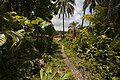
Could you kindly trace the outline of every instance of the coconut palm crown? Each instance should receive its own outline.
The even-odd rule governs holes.
[[[75,0],[57,0],[56,3],[57,9],[57,13],[59,14],[59,18],[60,18],[62,13],[63,23],[63,38],[64,36],[64,20],[65,16],[69,18],[71,16],[74,14],[74,10]]]

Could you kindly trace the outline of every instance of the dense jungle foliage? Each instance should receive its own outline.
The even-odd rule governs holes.
[[[94,14],[90,14],[90,15],[87,14],[83,16],[83,20],[84,19],[90,22],[90,24],[89,26],[85,26],[79,29],[76,29],[76,32],[77,36],[74,36],[75,33],[73,29],[73,38],[66,37],[66,38],[62,40],[62,43],[73,52],[70,54],[68,54],[68,56],[76,58],[80,58],[80,61],[73,59],[75,60],[74,62],[78,68],[82,68],[86,70],[86,71],[90,71],[90,73],[92,80],[119,80],[120,78],[120,18],[119,20],[120,14],[120,1],[118,0],[85,0],[84,2],[83,11],[89,5],[90,5],[90,12],[92,13],[91,11],[94,11]],[[97,2],[93,3],[95,2],[93,1],[99,1]],[[95,4],[96,3],[98,4]],[[92,9],[94,10],[91,10]]]
[[[1,63],[0,64],[1,65],[0,68],[1,74],[0,78],[3,79],[7,80],[8,79],[12,80],[16,80],[20,78],[26,78],[26,77],[31,75],[32,74],[36,74],[36,71],[39,71],[32,68],[35,67],[31,65],[31,61],[38,59],[36,58],[41,59],[43,54],[46,53],[51,53],[52,47],[51,47],[53,43],[52,42],[52,38],[55,31],[51,23],[44,21],[42,18],[38,17],[34,20],[30,21],[30,20],[23,16],[19,16],[14,12],[10,12],[3,15],[1,17],[1,32],[0,37],[1,35],[0,43],[1,41],[0,47],[1,45],[0,51],[1,49],[0,59]],[[52,32],[48,32],[49,29]],[[35,68],[38,69],[40,68]],[[40,34],[40,38],[39,36]],[[38,65],[37,67],[39,67]]]
[[[53,41],[53,39],[55,32],[54,26],[51,21],[54,15],[60,14],[67,15],[68,13],[68,16],[73,15],[74,11],[75,0],[0,0],[0,80],[74,80],[73,76],[66,66],[62,60],[60,53],[60,46]],[[61,44],[64,44],[72,53],[68,56],[73,58],[71,59],[75,59],[75,62],[78,69],[84,69],[89,72],[90,80],[120,80],[120,0],[84,0],[83,11],[84,11],[82,23],[79,29],[76,27],[78,23],[76,22],[70,24],[72,28],[72,37],[65,37],[61,40]],[[87,26],[83,26],[84,19],[91,23]],[[86,8],[89,8],[91,14],[85,14]],[[63,18],[63,36],[64,34],[64,16]]]
[[[53,45],[55,45],[55,43],[53,43],[53,38],[55,31],[55,30],[50,20],[51,20],[53,15],[52,16],[53,11],[52,7],[54,8],[53,4],[48,0],[44,1],[46,0],[1,0],[0,3],[0,80],[34,80],[33,76],[40,73],[41,76],[36,76],[38,77],[34,79],[48,80],[42,77],[46,77],[46,74],[42,75],[43,71],[43,69],[41,69],[45,64],[44,62],[43,55],[53,54]],[[54,75],[48,74],[51,75],[51,80],[55,76],[55,72]],[[63,76],[58,78],[66,78],[63,72]],[[48,73],[49,72],[50,68],[47,72]],[[52,10],[49,9],[51,8]],[[58,74],[57,72],[56,75]],[[42,2],[42,6],[41,4]],[[42,13],[41,11],[42,9]]]

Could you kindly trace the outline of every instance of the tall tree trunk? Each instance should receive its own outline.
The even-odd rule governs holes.
[[[83,17],[81,27],[83,27],[84,22],[84,18]],[[84,16],[86,11],[87,10],[84,10],[83,15]]]
[[[62,36],[64,39],[64,18],[65,8],[64,6],[63,13],[63,36]]]
[[[76,35],[76,28],[74,26],[73,31],[73,39],[75,39]]]
[[[113,2],[113,0],[109,0],[108,10],[107,14],[107,18],[105,24],[105,28],[104,32],[108,37],[112,38],[113,37],[112,34],[108,34],[110,33],[110,30],[108,28],[110,24],[112,21],[112,13],[113,9],[112,11],[113,5],[114,0]]]
[[[113,3],[114,1],[113,0],[109,0],[108,10],[107,17],[107,23],[110,23],[112,18],[112,13]]]

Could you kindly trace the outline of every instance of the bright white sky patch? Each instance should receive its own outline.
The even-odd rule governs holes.
[[[74,14],[73,16],[69,18],[65,17],[65,31],[68,30],[69,24],[74,21],[77,22],[79,22],[80,25],[82,20],[81,18],[83,14],[82,8],[83,6],[83,1],[85,0],[75,0],[76,4]],[[58,18],[58,15],[57,15],[53,17],[52,22],[53,23],[56,30],[63,30],[63,29],[62,25],[64,24],[62,24],[63,20],[61,15],[61,18]],[[85,22],[84,25],[85,25],[89,24]]]

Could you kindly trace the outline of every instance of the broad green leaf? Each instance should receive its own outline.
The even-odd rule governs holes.
[[[32,66],[33,68],[34,64],[31,60],[30,63]]]
[[[15,16],[16,19],[20,19],[21,17],[22,16],[17,16],[19,15]]]
[[[62,77],[65,79],[67,79],[73,74],[71,72],[69,72],[65,73],[66,74]]]
[[[19,30],[14,32],[15,31],[11,31],[16,37],[23,38],[24,34],[23,31],[24,33],[24,29]]]
[[[32,20],[32,22],[30,23],[34,24],[38,24],[40,22],[37,20]]]
[[[48,69],[47,67],[46,73],[48,73],[48,75],[51,71],[51,69],[48,65]]]
[[[88,21],[93,22],[94,22],[94,15],[89,15],[87,14],[82,17],[82,18]]]
[[[6,34],[0,34],[0,45],[1,47],[4,43],[5,45],[5,43],[7,39],[8,38],[4,35]]]
[[[120,56],[117,56],[115,57],[120,59]]]
[[[43,28],[48,26],[52,24],[48,22],[43,22],[40,24],[41,25],[39,26]]]
[[[30,20],[26,20],[24,23],[25,25],[29,25],[30,24]]]
[[[17,49],[20,48],[23,41],[21,40],[17,46],[16,46],[15,50],[19,50]]]
[[[10,14],[13,14],[17,15],[17,13],[15,12],[10,12]]]
[[[4,17],[3,17],[5,21],[9,22],[9,19],[8,19]]]
[[[39,17],[38,16],[36,20],[38,20],[40,22],[44,21],[43,20],[43,19]]]
[[[39,54],[39,52],[34,46],[33,51],[34,49],[34,54]]]
[[[40,76],[41,80],[43,80],[43,73],[44,75],[43,70],[42,68],[40,71]]]
[[[32,20],[32,22],[30,23],[34,24],[38,24],[42,22],[43,20],[43,19],[39,17],[38,16],[36,20]]]
[[[64,78],[62,77],[66,74],[60,72],[60,74],[59,72],[60,78]]]
[[[44,73],[43,80],[48,80],[48,74],[46,73]]]
[[[6,32],[6,34],[12,37],[14,43],[15,42],[19,42],[19,38],[11,31],[12,32]]]
[[[57,73],[58,72],[54,72],[52,75],[52,80],[54,78]]]
[[[21,38],[23,38],[24,34],[23,35],[24,29],[21,29],[15,32],[12,32]]]
[[[112,80],[120,80],[116,77],[112,77]]]

